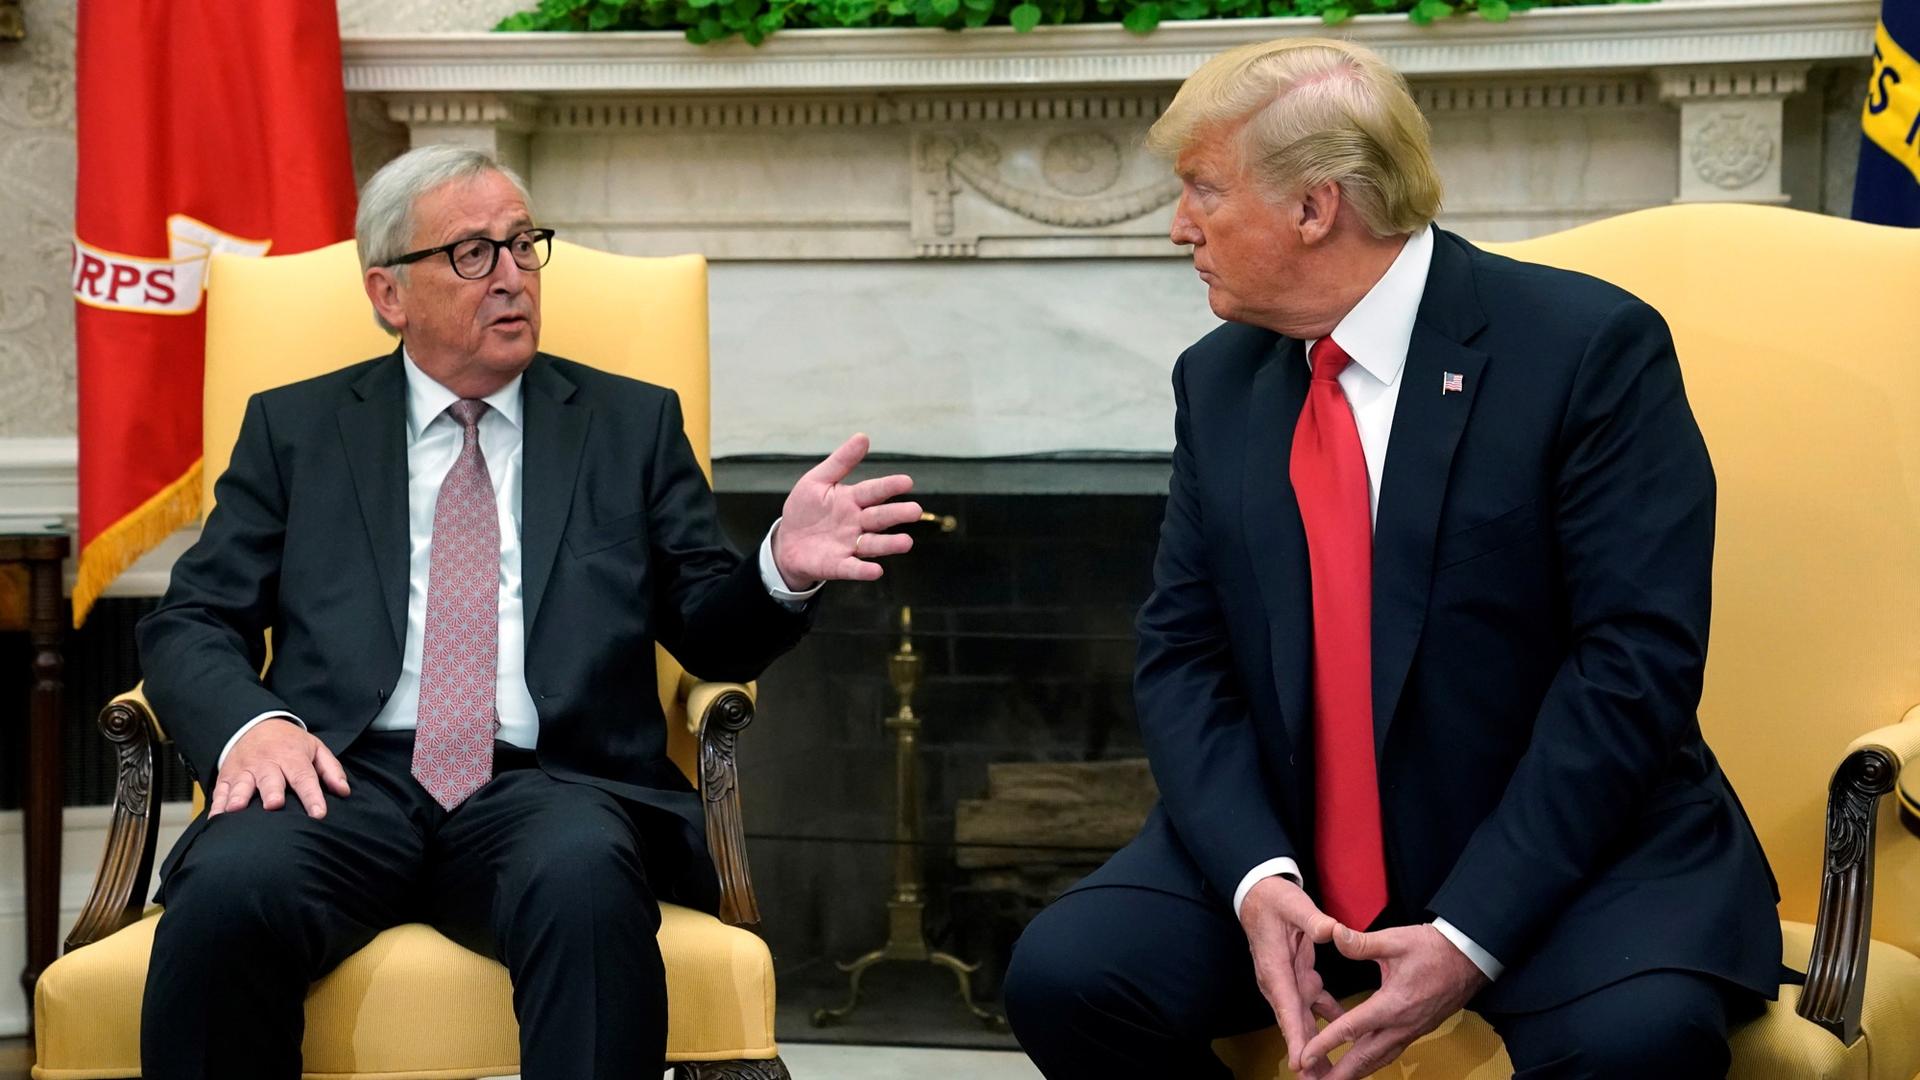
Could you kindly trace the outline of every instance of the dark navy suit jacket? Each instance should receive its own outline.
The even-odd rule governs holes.
[[[1497,257],[1436,229],[1434,257],[1406,360],[1379,493],[1372,604],[1374,729],[1390,890],[1400,920],[1444,917],[1508,967],[1475,1004],[1504,1012],[1548,1007],[1637,972],[1669,967],[1711,973],[1774,997],[1781,968],[1776,889],[1762,851],[1695,718],[1708,642],[1715,494],[1712,465],[1686,399],[1670,333],[1656,311],[1622,290],[1588,277]],[[1151,597],[1140,613],[1136,703],[1162,801],[1138,838],[1084,884],[1144,885],[1225,904],[1252,866],[1280,855],[1298,859],[1314,891],[1310,582],[1304,532],[1287,471],[1293,432],[1310,377],[1301,342],[1229,323],[1188,349],[1174,369],[1177,448]],[[1442,392],[1447,375],[1461,375],[1461,391]]]

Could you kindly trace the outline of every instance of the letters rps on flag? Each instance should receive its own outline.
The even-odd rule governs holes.
[[[199,516],[205,270],[211,253],[287,254],[319,247],[351,236],[354,195],[335,6],[313,0],[80,0],[77,49],[78,179],[72,270],[78,352],[80,563],[73,599],[76,626],[109,582],[148,549]]]
[[[1851,216],[1857,219],[1890,225],[1920,226],[1920,59],[1920,0],[1884,0],[1881,20],[1876,29],[1870,81],[1862,114],[1862,145]]]

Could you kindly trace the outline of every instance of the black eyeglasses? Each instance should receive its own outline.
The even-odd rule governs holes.
[[[507,250],[514,262],[522,271],[531,272],[540,270],[550,260],[553,229],[538,228],[521,232],[505,240],[497,240],[487,237],[471,237],[448,244],[405,254],[385,264],[390,267],[411,264],[439,254],[445,254],[454,272],[463,279],[475,280],[488,277],[495,268],[500,251]]]

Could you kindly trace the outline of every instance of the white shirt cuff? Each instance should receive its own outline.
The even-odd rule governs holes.
[[[1432,925],[1467,957],[1491,980],[1497,980],[1504,971],[1504,966],[1493,956],[1445,919],[1436,917]]]
[[[1303,883],[1303,877],[1296,861],[1289,857],[1278,857],[1261,863],[1252,868],[1242,879],[1233,896],[1233,909],[1237,919],[1246,896],[1257,882],[1272,876],[1285,876],[1298,885]]]
[[[284,719],[293,722],[303,730],[308,730],[304,722],[296,716],[282,711],[269,711],[256,716],[245,723],[232,735],[223,748],[216,762],[216,769],[223,767],[227,757],[241,738],[264,721],[271,719]]]
[[[780,521],[776,520],[764,539],[759,552],[759,566],[763,584],[772,598],[792,610],[800,609],[819,592],[824,583],[818,582],[808,589],[797,591],[789,589],[775,562],[773,554],[773,543]]]

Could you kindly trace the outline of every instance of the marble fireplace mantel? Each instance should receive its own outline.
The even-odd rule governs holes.
[[[1181,80],[1213,52],[1244,42],[1327,31],[1312,19],[1169,23],[1144,38],[1112,25],[966,31],[787,31],[763,45],[691,46],[678,34],[346,36],[344,78],[352,99],[356,163],[362,175],[413,142],[454,141],[487,147],[525,172],[541,219],[580,243],[637,254],[701,252],[711,258],[715,475],[727,491],[781,490],[797,467],[776,455],[824,453],[854,429],[872,433],[877,451],[957,459],[915,467],[940,492],[1162,491],[1172,435],[1168,370],[1179,351],[1214,325],[1201,287],[1165,236],[1173,193],[1165,167],[1142,154],[1139,138]],[[1846,213],[1877,0],[1670,0],[1533,11],[1499,25],[1468,17],[1421,29],[1401,16],[1361,17],[1330,32],[1370,44],[1406,73],[1433,127],[1435,152],[1448,192],[1441,223],[1474,239],[1511,240],[1677,199],[1735,199]],[[75,502],[71,436],[0,444],[0,502],[71,516]],[[157,592],[184,533],[119,582],[118,593]]]
[[[786,31],[762,45],[691,46],[678,33],[368,36],[345,41],[347,90],[379,101],[412,142],[453,141],[482,145],[533,174],[546,212],[587,240],[630,252],[700,250],[718,259],[1071,258],[1178,254],[1162,241],[1175,192],[1166,169],[1140,152],[1139,137],[1183,77],[1220,49],[1276,36],[1328,32],[1312,18],[1168,23],[1144,38],[1115,25],[1052,26],[1024,36],[999,27],[956,34],[929,30]],[[1409,77],[1434,125],[1441,160],[1495,149],[1505,173],[1520,165],[1531,175],[1484,185],[1470,163],[1450,170],[1449,223],[1482,238],[1515,238],[1670,199],[1794,200],[1786,100],[1802,92],[1815,65],[1859,61],[1870,52],[1875,0],[1671,0],[1658,4],[1539,9],[1498,24],[1466,17],[1423,28],[1398,15],[1359,17],[1333,31],[1376,48]],[[615,161],[629,199],[601,184]],[[1600,151],[1604,161],[1575,161],[1568,148]]]
[[[1422,28],[1401,15],[1361,16],[1328,32],[1317,20],[1294,18],[1169,22],[1143,37],[1110,23],[1046,28],[1024,35],[1000,27],[953,33],[912,29],[783,31],[756,48],[737,42],[691,47],[678,32],[579,34],[470,34],[348,37],[345,44],[347,90],[376,94],[482,92],[543,95],[712,93],[757,95],[809,91],[933,90],[977,87],[1168,86],[1185,78],[1206,58],[1228,47],[1287,35],[1329,33],[1366,43],[1411,78],[1652,70],[1671,67],[1859,59],[1869,54],[1878,0],[1668,0],[1662,3],[1536,9],[1499,24],[1465,17]]]
[[[1086,451],[1166,452],[1172,441],[1166,373],[1179,350],[1214,325],[1202,289],[1165,236],[1178,190],[1167,166],[1144,153],[1141,137],[1185,76],[1222,48],[1283,35],[1333,33],[1369,44],[1405,73],[1433,126],[1436,157],[1449,191],[1441,223],[1478,240],[1523,238],[1645,206],[1700,198],[1821,207],[1833,199],[1828,130],[1860,106],[1840,77],[1870,54],[1877,0],[1666,0],[1662,3],[1535,9],[1500,25],[1466,17],[1423,28],[1398,15],[1361,17],[1330,31],[1311,18],[1168,23],[1143,38],[1112,24],[950,33],[926,30],[784,31],[762,45],[691,46],[678,33],[350,36],[344,40],[345,84],[355,101],[360,159],[374,163],[410,143],[457,142],[487,148],[528,176],[541,220],[579,243],[637,255],[698,251],[712,258],[716,456],[824,452],[851,430],[871,430],[878,449],[958,458]]]

